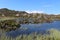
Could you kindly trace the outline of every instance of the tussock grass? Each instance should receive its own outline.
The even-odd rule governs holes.
[[[52,29],[47,31],[51,34],[45,34],[41,35],[41,34],[32,33],[28,35],[25,34],[17,36],[16,38],[9,37],[4,34],[3,33],[0,37],[0,40],[60,40],[60,31],[55,29]]]

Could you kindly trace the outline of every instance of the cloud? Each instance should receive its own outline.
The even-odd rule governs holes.
[[[38,11],[34,10],[36,11],[25,11],[28,13],[45,13],[42,11]]]

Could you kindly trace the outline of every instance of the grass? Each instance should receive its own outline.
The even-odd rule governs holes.
[[[0,21],[8,20],[17,19],[14,17],[2,17],[1,16]]]
[[[46,32],[50,34],[45,34],[41,35],[41,34],[32,33],[28,35],[24,34],[20,35],[15,38],[14,38],[10,36],[6,36],[5,31],[0,29],[0,34],[1,32],[0,39],[1,40],[60,40],[60,31],[55,29],[46,30],[48,31]],[[11,17],[2,17],[4,18],[0,18],[0,21],[10,20],[15,19],[17,18]],[[9,23],[10,23],[10,22],[9,21]],[[23,29],[24,29],[24,28],[23,27]],[[26,28],[25,27],[25,29],[26,29]]]
[[[3,32],[3,35],[1,35],[0,40],[60,40],[60,31],[55,29],[52,29],[48,31],[50,34],[46,34],[42,35],[40,34],[32,33],[28,35],[22,34],[24,35],[20,35],[15,38],[10,37],[6,36]]]

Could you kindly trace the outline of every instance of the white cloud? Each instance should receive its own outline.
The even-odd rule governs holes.
[[[28,13],[45,13],[42,11],[25,11]]]

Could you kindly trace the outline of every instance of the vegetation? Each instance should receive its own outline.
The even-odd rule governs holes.
[[[19,28],[20,26],[21,25],[14,20],[3,20],[5,21],[0,21],[0,29],[3,29],[7,31],[15,30]]]
[[[4,34],[3,33],[0,37],[0,40],[60,40],[60,31],[55,29],[50,29],[52,30],[48,30],[47,33],[48,34],[43,34],[43,35],[35,33],[32,33],[28,35],[24,34],[18,36],[14,38],[9,36],[7,36]],[[48,33],[49,31],[49,35]]]
[[[52,15],[54,14],[49,15],[44,13],[32,13],[30,14],[24,11],[20,11],[10,10],[6,8],[2,8],[1,10],[0,8],[0,21],[1,19],[1,18],[6,17],[8,17],[13,18],[11,17],[21,19],[18,21],[22,24],[26,23],[24,24],[29,23],[41,23],[48,22],[49,23],[53,21],[54,20],[60,20],[60,15]]]
[[[11,20],[18,19],[15,17],[0,17],[0,21]]]
[[[24,34],[18,36],[14,38],[10,36],[8,36],[4,33],[7,31],[15,30],[21,27],[20,23],[21,24],[32,23],[41,23],[48,22],[49,23],[54,21],[55,20],[60,20],[60,15],[50,15],[43,13],[32,13],[30,14],[24,11],[20,11],[10,10],[6,8],[2,8],[4,9],[0,9],[0,34],[1,32],[0,36],[0,40],[60,40],[60,31],[55,29],[52,29],[45,32],[48,34],[42,34],[32,33],[28,35]],[[24,28],[23,27],[23,29],[24,29]],[[27,29],[27,28],[26,27],[26,29]]]

